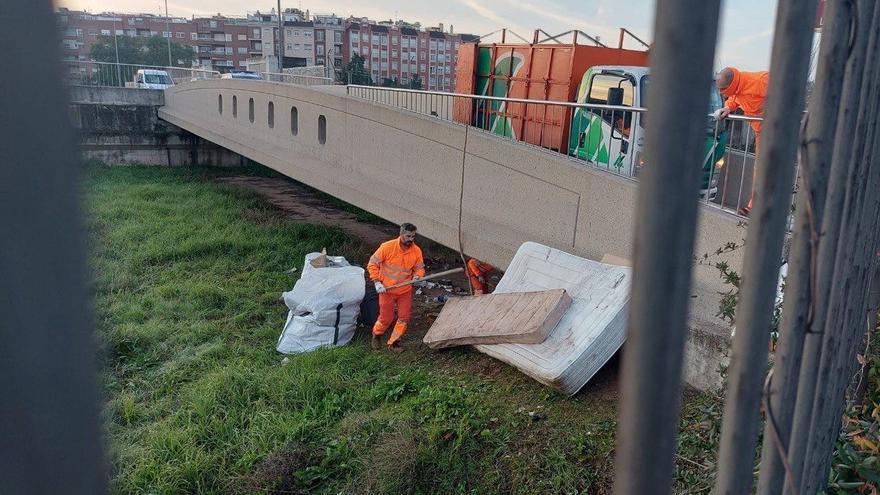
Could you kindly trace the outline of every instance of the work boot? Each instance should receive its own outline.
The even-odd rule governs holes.
[[[405,351],[404,347],[397,341],[392,344],[388,344],[388,351],[395,354],[399,354]]]
[[[372,335],[371,343],[371,347],[374,351],[382,349],[381,348],[381,336],[377,335],[373,334],[375,335]]]

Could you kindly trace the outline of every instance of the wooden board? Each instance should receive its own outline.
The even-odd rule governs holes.
[[[563,288],[534,292],[521,292],[452,298],[445,305],[423,340],[431,348],[442,348],[460,345],[513,343],[536,344],[544,341],[566,312],[572,301]]]
[[[631,267],[632,265],[631,261],[628,259],[610,254],[607,253],[602,256],[600,263],[626,267]]]

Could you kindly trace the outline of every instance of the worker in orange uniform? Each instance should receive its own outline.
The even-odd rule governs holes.
[[[475,295],[481,295],[489,292],[488,290],[487,275],[495,268],[491,265],[475,258],[471,258],[467,263],[467,270],[471,285]]]
[[[374,283],[379,297],[379,315],[372,331],[372,347],[375,351],[381,348],[381,337],[389,327],[394,318],[395,308],[397,312],[397,321],[387,343],[388,350],[395,353],[403,352],[403,348],[400,344],[400,339],[406,332],[411,313],[413,300],[413,285],[395,288],[388,287],[412,280],[417,280],[425,275],[425,269],[422,251],[414,242],[417,229],[412,223],[403,223],[400,228],[400,234],[398,238],[382,243],[370,259],[367,267],[370,278]]]
[[[722,95],[727,98],[724,107],[716,112],[716,119],[720,120],[725,118],[738,108],[742,108],[745,115],[751,117],[763,117],[765,100],[767,95],[769,73],[765,71],[757,72],[743,72],[731,67],[726,67],[717,75],[716,84]],[[747,206],[738,209],[739,214],[748,216],[753,204],[756,166],[753,170],[753,183],[751,195]],[[756,157],[758,152],[761,128],[761,121],[754,121],[750,124],[755,133],[755,145]]]

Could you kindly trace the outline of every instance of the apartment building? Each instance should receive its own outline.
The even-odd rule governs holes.
[[[218,17],[210,18],[197,18],[192,21],[197,28],[191,37],[190,43],[194,48],[198,65],[216,70],[223,70],[240,69],[246,67],[246,61],[249,57],[251,44],[249,38],[252,31],[245,20]]]
[[[314,25],[315,64],[326,66],[338,71],[344,64],[343,60],[344,56],[343,49],[345,30],[344,20],[333,14],[328,15],[322,14],[317,14],[312,17]]]
[[[170,18],[166,24],[166,18],[148,14],[125,14],[109,13],[95,14],[79,11],[72,11],[62,8],[57,12],[57,18],[62,37],[63,60],[89,60],[91,46],[98,41],[100,36],[119,36],[140,37],[161,36],[165,38],[169,37],[176,42],[189,45],[196,33],[196,26],[185,18]],[[185,61],[188,66],[190,61]]]
[[[445,91],[450,91],[454,88],[456,67],[459,45],[463,42],[474,41],[477,37],[444,32],[442,25],[425,31],[419,30],[413,25],[402,22],[394,23],[387,21],[378,23],[349,22],[345,30],[343,54],[346,61],[350,60],[353,54],[359,54],[365,59],[365,68],[370,73],[374,83],[380,84],[387,79],[407,86],[415,75],[421,79],[423,89]]]
[[[173,65],[201,66],[215,70],[226,71],[236,68],[244,68],[249,57],[260,56],[262,48],[260,39],[254,37],[253,23],[245,18],[232,18],[221,16],[206,18],[168,18],[150,14],[92,13],[81,11],[73,11],[62,8],[56,13],[62,37],[63,60],[90,60],[90,48],[102,36],[153,37],[171,38],[173,42],[191,47],[193,54],[191,60],[172,60]]]
[[[283,26],[283,40],[284,46],[281,52],[283,56],[282,67],[302,67],[315,65],[315,32],[313,23],[309,21],[284,21]],[[277,26],[262,26],[261,31],[263,56],[276,56],[279,52],[276,46],[278,42],[277,31]]]
[[[452,91],[454,84],[459,43],[476,40],[475,36],[445,32],[443,25],[422,31],[420,24],[401,21],[374,22],[366,18],[341,18],[333,14],[310,15],[309,10],[285,9],[281,14],[283,29],[283,67],[328,66],[338,72],[357,53],[364,57],[366,68],[377,85],[387,79],[406,85],[417,75],[421,80],[423,89]],[[256,12],[243,17],[228,17],[219,15],[207,18],[168,18],[158,15],[109,13],[95,14],[61,8],[57,13],[59,25],[62,32],[64,59],[89,61],[90,48],[101,36],[164,37],[193,49],[192,60],[174,60],[172,64],[200,66],[223,72],[247,68],[247,61],[277,54],[278,14],[273,10],[267,14]]]

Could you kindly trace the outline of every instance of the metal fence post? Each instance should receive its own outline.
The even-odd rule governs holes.
[[[66,92],[61,82],[59,38],[50,0],[23,0],[4,3],[0,39],[3,46],[12,47],[14,59],[27,61],[3,77],[4,107],[0,115],[0,153],[5,159],[0,171],[0,222],[5,232],[0,238],[0,382],[0,478],[5,493],[44,493],[97,494],[107,490],[100,430],[94,343],[92,339],[88,299],[84,228],[79,215],[79,184],[81,165],[68,118]]]
[[[841,144],[854,130],[860,90],[861,75],[869,31],[861,29],[857,33],[844,73],[845,39],[832,28],[826,33],[830,38],[820,48],[818,72],[824,76],[817,79],[809,106],[809,116],[802,151],[804,160],[801,164],[801,184],[798,190],[794,230],[779,339],[772,376],[767,392],[768,418],[765,424],[758,491],[759,495],[777,494],[783,488],[785,469],[780,451],[785,452],[790,445],[791,429],[808,322],[813,304],[811,287],[816,283],[814,269],[819,244],[837,240],[819,237],[820,224],[824,213],[828,183],[832,160],[835,129],[849,129],[837,134]],[[860,0],[863,11],[867,6],[866,0]],[[848,146],[837,147],[846,150]]]
[[[825,483],[835,434],[839,429],[845,391],[854,358],[854,341],[864,333],[864,311],[867,304],[870,268],[876,248],[875,240],[878,228],[877,191],[880,186],[880,167],[873,163],[880,151],[877,128],[880,108],[880,85],[875,83],[880,75],[880,68],[875,56],[869,57],[865,85],[871,87],[870,96],[860,103],[868,117],[863,150],[855,150],[858,163],[857,179],[849,189],[843,210],[841,243],[838,249],[832,288],[831,308],[825,321],[822,349],[822,358],[819,369],[805,460],[802,489],[816,491]],[[880,28],[880,12],[877,12],[871,29],[874,34]],[[880,41],[880,37],[874,36],[871,44]]]
[[[619,426],[614,493],[646,495],[670,491],[680,405],[681,377],[700,179],[694,167],[681,167],[682,163],[699,164],[705,133],[705,117],[711,83],[711,71],[717,32],[720,2],[701,0],[658,0],[655,13],[651,94],[662,94],[663,98],[649,98],[653,124],[647,129],[646,152],[653,160],[644,172],[639,190],[634,248],[634,274],[627,344],[623,355],[621,418]],[[645,413],[644,404],[651,404],[650,414]]]
[[[793,184],[799,124],[805,96],[812,36],[811,20],[815,17],[816,3],[796,0],[781,0],[778,5],[771,60],[769,85],[762,128],[764,141],[756,162],[757,182],[745,245],[741,287],[736,316],[736,328],[726,394],[719,455],[719,470],[715,488],[716,495],[745,494],[751,492],[753,463],[759,425],[759,405],[767,362],[769,337]]]
[[[842,238],[846,230],[843,225],[844,212],[847,198],[851,193],[857,172],[859,154],[854,151],[864,145],[868,110],[864,107],[873,86],[863,70],[862,74],[854,73],[848,74],[856,79],[846,84],[856,84],[859,88],[859,95],[853,106],[859,109],[855,127],[849,120],[840,121],[835,136],[836,145],[833,154],[826,201],[820,231],[822,235],[815,264],[815,280],[813,290],[815,294],[812,320],[807,326],[801,366],[798,378],[797,398],[792,418],[791,440],[788,455],[795,483],[785,480],[784,493],[793,494],[804,489],[803,480],[814,467],[807,463],[807,452],[810,435],[815,397],[819,391],[817,387],[820,365],[827,357],[823,351],[827,323],[839,300],[832,290],[837,273],[837,254],[847,244]],[[855,12],[843,5],[856,5],[844,2],[833,2],[828,6],[825,36],[832,42],[840,43],[852,22]],[[858,23],[863,25],[866,32],[871,33],[865,59],[866,64],[876,52],[876,33],[870,32],[872,20],[879,11],[875,8],[861,10]]]

